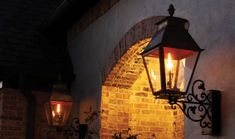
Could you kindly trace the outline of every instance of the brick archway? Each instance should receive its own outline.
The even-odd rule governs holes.
[[[147,38],[151,38],[153,36],[157,29],[155,23],[159,21],[165,17],[163,16],[154,16],[149,18],[148,18],[141,21],[136,24],[126,33],[115,47],[106,62],[104,67],[103,68],[103,83],[106,79],[106,78],[111,71],[112,69],[125,52],[133,45],[137,43],[141,40],[143,40]]]
[[[182,113],[179,109],[173,110],[171,109],[166,100],[156,100],[150,91],[146,75],[142,61],[142,59],[139,54],[146,46],[150,40],[150,38],[156,31],[155,23],[164,17],[151,17],[140,22],[135,25],[127,32],[114,49],[112,54],[108,60],[104,69],[101,104],[101,108],[104,112],[101,117],[101,129],[100,134],[102,139],[109,139],[116,133],[121,132],[124,139],[129,134],[140,134],[139,138],[144,139],[149,138],[153,138],[153,133],[157,139],[165,138],[163,139],[179,139],[183,138],[184,118]],[[128,133],[128,128],[132,131]]]

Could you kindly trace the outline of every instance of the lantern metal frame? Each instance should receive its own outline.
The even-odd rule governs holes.
[[[201,80],[195,80],[192,85],[191,92],[192,93],[188,93],[190,88],[190,84],[193,78],[193,75],[195,71],[200,55],[203,50],[196,43],[193,39],[188,32],[181,34],[180,39],[176,39],[180,37],[174,32],[171,31],[178,30],[173,28],[182,27],[188,29],[189,25],[188,20],[176,17],[173,17],[175,10],[174,6],[171,4],[168,10],[170,16],[168,16],[164,19],[156,24],[159,28],[156,33],[152,38],[150,42],[145,49],[141,54],[143,59],[144,66],[146,70],[148,79],[150,86],[152,92],[156,99],[167,99],[172,108],[175,109],[177,105],[182,111],[186,117],[195,122],[199,122],[202,129],[202,134],[218,135],[220,132],[220,91],[216,90],[210,90],[206,91],[205,87],[205,83]],[[191,73],[185,92],[180,91],[166,88],[165,62],[164,59],[164,47],[170,44],[172,47],[175,43],[176,46],[171,48],[181,49],[192,50],[194,49],[198,54]],[[159,62],[160,69],[161,91],[154,91],[147,65],[144,57],[148,55],[152,50],[158,50]],[[179,40],[184,40],[184,38],[186,42],[180,42]],[[172,25],[169,27],[167,22]],[[163,33],[159,32],[165,29]],[[185,44],[189,45],[188,49]],[[185,46],[180,46],[182,44]],[[192,48],[189,47],[192,46]]]
[[[78,117],[72,119],[70,124],[68,126],[68,119],[71,112],[72,107],[73,103],[71,95],[70,95],[66,85],[61,82],[60,76],[58,77],[59,83],[53,85],[53,90],[51,95],[49,101],[44,104],[44,106],[48,123],[50,126],[55,127],[57,132],[61,133],[65,136],[64,137],[68,138],[72,137],[73,138],[85,138],[88,132],[88,124],[81,124]],[[52,103],[56,103],[60,104],[67,103],[64,105],[70,105],[70,110],[69,110],[66,118],[65,121],[58,124],[53,123],[52,104]]]
[[[44,105],[46,116],[47,120],[49,125],[58,127],[63,126],[66,124],[68,119],[71,112],[71,110],[73,102],[71,95],[69,95],[69,92],[67,88],[66,84],[60,83],[58,83],[53,85],[53,90],[52,94],[51,94],[49,99]],[[59,108],[61,112],[57,114],[55,110],[53,108],[57,103],[57,108],[60,103],[60,108]],[[62,107],[67,108],[63,110]],[[57,118],[58,120],[54,119]]]
[[[78,117],[74,117],[69,123],[68,119],[69,120],[68,118],[71,112],[71,107],[69,112],[68,110],[68,116],[65,122],[63,123],[57,124],[53,124],[53,117],[52,110],[53,110],[50,105],[53,104],[50,102],[54,102],[56,101],[62,103],[70,103],[70,105],[72,105],[71,103],[73,103],[71,95],[68,94],[68,90],[65,84],[59,83],[58,83],[53,86],[53,91],[50,97],[49,102],[46,102],[44,105],[47,120],[49,125],[56,128],[56,132],[63,134],[65,138],[82,138],[80,139],[86,138],[92,136],[98,136],[98,134],[90,129],[90,127],[89,127],[96,118],[100,116],[100,112],[101,113],[104,111],[93,111],[91,107],[90,107],[89,111],[85,111],[84,113],[88,115],[87,116],[85,119],[85,123],[80,123],[80,121]],[[48,133],[49,134],[50,130]]]

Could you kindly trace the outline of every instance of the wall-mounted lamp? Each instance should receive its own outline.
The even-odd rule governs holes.
[[[157,31],[152,38],[150,42],[142,53],[145,68],[146,68],[148,78],[151,90],[156,99],[168,99],[169,104],[174,108],[177,104],[187,117],[193,121],[200,122],[200,126],[203,128],[211,129],[210,132],[205,132],[202,134],[210,134],[215,135],[219,133],[220,111],[220,95],[219,91],[212,90],[208,91],[205,91],[204,84],[203,80],[197,80],[193,82],[192,89],[192,93],[188,94],[190,85],[200,54],[203,50],[197,44],[188,32],[189,22],[185,19],[174,17],[173,16],[175,9],[171,4],[168,10],[170,15],[168,16],[156,24],[157,26]],[[196,91],[196,86],[200,90],[202,90],[199,95]]]
[[[49,126],[55,127],[57,131],[58,132],[62,133],[66,138],[70,137],[79,138],[85,138],[86,135],[87,137],[88,131],[88,125],[86,124],[80,124],[79,119],[80,118],[73,118],[71,123],[68,126],[68,119],[72,109],[73,101],[68,89],[67,88],[66,84],[61,83],[61,80],[60,83],[53,85],[53,90],[48,102],[45,103],[44,106],[45,111],[47,120]],[[60,81],[60,76],[59,79]]]
[[[72,106],[73,102],[72,103],[72,98],[68,93],[67,85],[60,83],[53,85],[53,91],[50,97],[49,102],[46,102],[44,106],[47,119],[49,125],[53,126],[62,127],[66,124],[71,111]]]

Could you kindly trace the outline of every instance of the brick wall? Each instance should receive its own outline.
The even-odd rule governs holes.
[[[155,134],[156,138],[161,139],[179,139],[183,138],[184,117],[182,113],[179,109],[173,110],[166,100],[156,100],[152,94],[150,90],[148,82],[146,73],[143,66],[142,60],[139,54],[147,44],[150,40],[148,38],[137,43],[130,48],[120,59],[107,77],[102,88],[102,98],[101,107],[104,111],[101,117],[101,138],[109,138],[116,133],[122,132],[123,137],[128,136],[128,128],[132,129],[131,130],[130,134],[140,134],[138,138],[153,138],[152,135]]]
[[[4,89],[2,90],[1,91],[1,101],[0,99],[1,105],[1,112],[0,119],[1,123],[0,128],[0,138],[5,139],[24,139],[25,137],[25,131],[26,117],[26,113],[27,101],[25,97],[18,91],[20,90],[8,89]]]
[[[57,76],[57,72],[70,74],[72,71],[72,65],[65,46],[66,45],[62,46],[62,43],[58,44],[52,42],[52,38],[48,38],[48,36],[41,32],[39,28],[43,21],[49,16],[52,11],[58,4],[62,0],[34,0],[36,1],[28,0],[9,0],[5,1],[1,1],[0,10],[0,71],[0,76],[1,80],[12,80],[11,82],[17,81],[18,73],[19,75],[22,71],[33,76],[38,76],[37,78],[42,80],[42,82],[47,82],[55,80]],[[57,69],[56,65],[62,65],[61,69]],[[57,39],[56,42],[60,42]]]
[[[0,99],[0,138],[3,139],[25,139],[26,135],[27,111],[27,105],[28,107],[27,99],[20,90],[7,88],[5,88],[1,90]],[[35,128],[35,139],[60,139],[64,138],[61,133],[57,133],[55,128],[51,127],[50,128],[47,124],[46,117],[44,111],[44,102],[48,100],[49,96],[49,93],[45,92],[39,92],[33,91],[34,96],[35,94],[36,100],[36,107]]]
[[[51,55],[51,53],[47,55],[47,51],[48,49],[44,51],[45,48],[42,46],[50,46],[45,42],[43,42],[44,37],[43,34],[38,31],[39,26],[41,23],[48,15],[58,2],[60,0],[50,0],[52,1],[42,0],[33,1],[27,0],[10,0],[6,1],[3,1],[0,6],[1,20],[0,25],[0,34],[1,54],[0,56],[1,70],[5,69],[11,71],[18,72],[23,70],[29,72],[36,70],[37,71],[41,71],[47,67],[45,64],[49,61],[46,57]]]

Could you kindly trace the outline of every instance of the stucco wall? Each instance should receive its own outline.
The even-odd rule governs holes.
[[[148,0],[123,0],[118,3],[105,14],[98,19],[82,32],[77,35],[74,40],[70,41],[68,48],[73,62],[76,79],[72,86],[72,92],[77,101],[86,96],[93,96],[97,101],[97,108],[99,107],[102,82],[103,68],[112,51],[119,41],[132,26],[144,19],[154,16],[167,15],[167,9],[170,3],[173,3],[176,9],[175,16],[185,18],[190,21],[190,26],[189,31],[200,47],[206,49],[202,54],[194,77],[195,79],[199,78],[205,81],[207,89],[217,89],[222,91],[222,132],[219,137],[205,136],[201,136],[201,130],[198,123],[194,123],[186,119],[185,124],[185,138],[191,139],[212,138],[227,139],[234,138],[235,134],[234,129],[235,131],[235,110],[234,106],[235,102],[235,86],[234,82],[235,72],[235,18],[235,1],[231,0],[200,0]]]

